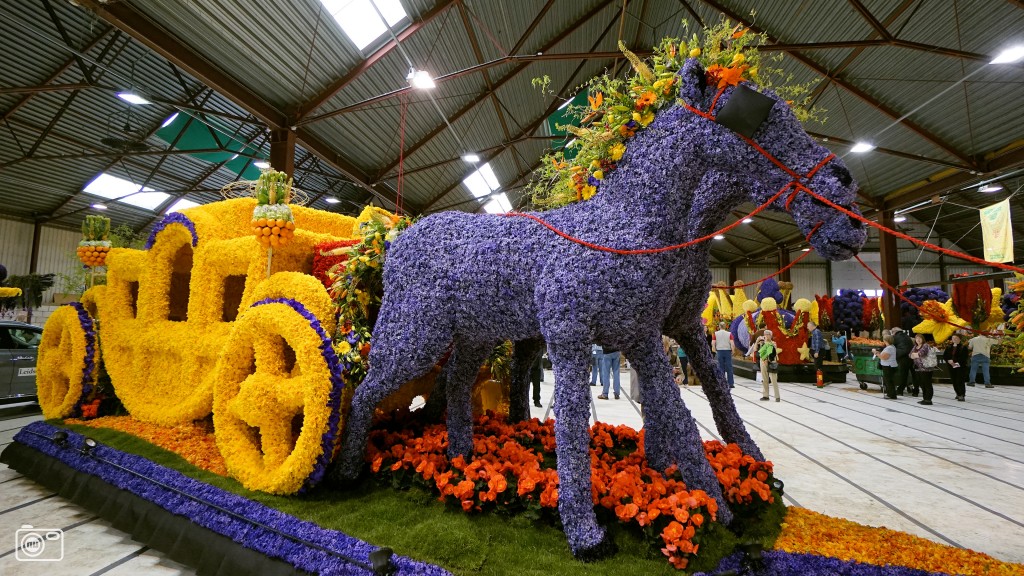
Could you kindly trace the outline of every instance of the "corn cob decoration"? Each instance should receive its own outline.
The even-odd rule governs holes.
[[[76,251],[79,259],[83,264],[91,268],[105,265],[106,257],[111,248],[111,244],[109,240],[110,226],[110,219],[102,216],[88,215],[84,220],[82,226],[83,240],[79,244]]]

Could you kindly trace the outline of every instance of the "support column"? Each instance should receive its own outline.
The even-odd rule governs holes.
[[[884,282],[891,286],[899,288],[899,267],[896,240],[895,236],[879,232],[881,276]],[[886,290],[882,296],[883,311],[886,326],[890,328],[900,326],[900,309],[898,296]],[[894,210],[883,210],[880,214],[880,223],[884,226],[891,229],[895,229]]]
[[[728,282],[730,286],[734,285],[738,278],[737,267],[736,263],[729,264],[729,278]]]
[[[37,219],[34,224],[29,267],[29,273],[33,274],[37,272],[40,247],[41,233],[43,224],[43,220]]]
[[[290,177],[294,177],[295,142],[296,142],[295,132],[285,127],[284,129],[272,130],[270,136],[270,163],[273,169],[284,172]]]
[[[780,270],[787,266],[791,263],[789,249],[785,246],[778,247],[778,265]],[[779,281],[791,282],[790,270],[786,269],[777,276]]]

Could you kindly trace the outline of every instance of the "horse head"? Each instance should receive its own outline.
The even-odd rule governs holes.
[[[704,141],[705,161],[710,169],[742,179],[756,204],[761,204],[778,195],[770,207],[789,213],[814,248],[828,260],[845,260],[856,254],[866,241],[867,231],[862,223],[814,196],[815,194],[860,216],[855,204],[857,185],[842,161],[808,135],[787,103],[770,90],[762,91],[746,82],[724,88],[709,85],[706,71],[696,59],[689,59],[680,72],[680,96],[686,109],[699,117],[699,138]]]

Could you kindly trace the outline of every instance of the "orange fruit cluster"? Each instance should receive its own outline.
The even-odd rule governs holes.
[[[286,245],[289,240],[294,236],[295,225],[293,221],[287,221],[283,219],[275,219],[260,218],[252,221],[254,233],[256,237],[264,247],[280,247]]]
[[[110,250],[110,246],[78,246],[76,251],[77,255],[81,262],[87,266],[94,267],[105,265],[105,261],[107,254]]]

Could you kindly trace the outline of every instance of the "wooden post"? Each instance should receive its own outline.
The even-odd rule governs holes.
[[[296,132],[284,127],[284,129],[272,130],[270,134],[270,163],[273,169],[286,173],[290,177],[294,177],[295,160],[295,150]]]
[[[780,246],[778,249],[778,264],[780,271],[791,263],[789,249],[785,246]],[[787,269],[779,274],[778,279],[780,281],[791,282],[790,270]]]
[[[884,282],[896,289],[899,285],[899,268],[896,237],[879,231],[881,276]],[[899,302],[897,295],[885,289],[882,297],[883,311],[886,326],[890,328],[900,326],[901,318]],[[891,229],[895,229],[894,210],[883,210],[880,214],[880,223],[884,226]]]

